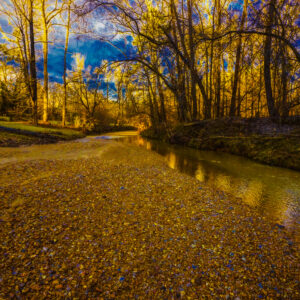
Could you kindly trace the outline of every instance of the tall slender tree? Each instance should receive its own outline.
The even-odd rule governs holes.
[[[29,28],[30,50],[30,70],[31,92],[31,98],[33,105],[33,121],[36,126],[38,123],[38,113],[37,92],[37,79],[36,62],[35,43],[34,22],[34,0],[27,0],[28,2],[28,18]]]
[[[48,121],[48,112],[49,92],[48,83],[49,79],[48,72],[48,59],[49,37],[49,31],[52,24],[53,19],[61,12],[62,6],[59,6],[58,0],[52,1],[54,0],[41,0],[39,8],[41,13],[41,19],[43,31],[42,35],[43,49],[43,63],[44,83],[43,100],[44,98],[43,105],[43,121],[46,122]]]
[[[236,59],[234,73],[233,85],[231,97],[230,108],[230,116],[235,116],[236,114],[236,107],[237,109],[236,100],[236,96],[237,90],[240,74],[240,64],[242,48],[242,34],[239,34],[238,39],[236,54]],[[240,27],[240,31],[244,31],[244,26],[246,21],[248,4],[248,0],[244,0],[244,2],[241,20]]]
[[[272,91],[271,76],[271,72],[270,68],[272,52],[272,27],[274,26],[275,16],[275,12],[276,0],[270,0],[270,1],[267,7],[267,12],[266,31],[266,35],[264,47],[264,71],[265,87],[266,93],[267,103],[269,114],[271,118],[277,120],[279,117],[279,113],[276,107],[275,108],[275,104]]]
[[[68,0],[66,9],[67,13],[67,22],[65,26],[66,33],[65,38],[64,56],[64,60],[63,67],[64,68],[63,73],[63,74],[64,96],[62,108],[62,125],[64,126],[66,125],[66,121],[67,101],[67,56],[69,43],[69,39],[71,23],[71,6],[73,2],[73,0]]]

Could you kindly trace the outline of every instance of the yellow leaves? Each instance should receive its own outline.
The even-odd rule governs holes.
[[[79,53],[76,53],[72,55],[73,61],[73,69],[74,71],[79,73],[83,71],[84,70],[85,60],[85,56]]]
[[[34,283],[35,284],[31,284],[30,287],[32,289],[36,291],[40,290],[40,286],[38,284]]]
[[[26,199],[22,198],[18,197],[17,199],[12,202],[11,206],[12,208],[16,208],[22,206],[24,204],[25,200]]]
[[[3,39],[9,42],[13,42],[14,40],[8,37],[8,35],[3,31],[1,31],[2,37]]]
[[[63,286],[60,284],[59,284],[55,286],[55,289],[61,289]]]
[[[180,297],[184,299],[211,298],[226,298],[230,291],[235,291],[232,297],[257,298],[261,295],[276,298],[275,287],[291,296],[293,292],[286,289],[296,281],[292,271],[296,264],[298,252],[287,253],[288,243],[279,230],[273,231],[271,225],[251,211],[252,223],[248,227],[250,214],[231,199],[219,202],[214,193],[207,188],[204,197],[198,199],[198,181],[169,169],[155,154],[146,159],[144,150],[116,146],[115,154],[122,150],[121,162],[112,161],[109,157],[55,161],[52,166],[49,161],[40,161],[34,165],[28,162],[24,163],[26,167],[14,186],[6,185],[4,197],[11,197],[20,184],[19,194],[21,199],[26,192],[31,203],[18,213],[18,218],[9,225],[4,220],[1,225],[0,270],[6,290],[0,285],[0,292],[7,298],[13,298],[10,294],[31,298],[35,296],[81,298],[113,298],[170,299]],[[31,180],[24,187],[21,183],[38,173],[51,169],[47,177]],[[234,205],[235,214],[227,214],[227,208]],[[259,277],[264,279],[263,290],[259,285]],[[283,265],[283,257],[289,259],[289,264]],[[8,165],[4,172],[12,171]],[[30,185],[31,190],[22,191]],[[34,284],[42,288],[35,289]],[[82,175],[78,181],[78,174]]]

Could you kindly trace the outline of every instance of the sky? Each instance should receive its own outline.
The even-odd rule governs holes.
[[[85,56],[85,67],[90,66],[94,68],[101,64],[102,60],[106,60],[110,61],[123,59],[124,57],[121,52],[111,45],[109,43],[97,40],[95,40],[83,37],[82,39],[71,38],[70,41],[67,60],[67,67],[70,71],[72,68],[73,54],[79,53]],[[49,46],[49,58],[48,69],[50,81],[62,82],[63,70],[63,65],[64,49],[63,43],[62,45]],[[38,69],[42,74],[43,66],[43,61],[42,56],[38,62]],[[120,48],[125,48],[124,41],[122,40],[113,42]]]
[[[85,56],[85,67],[91,66],[93,70],[96,67],[100,66],[103,60],[113,61],[120,60],[125,58],[121,51],[122,51],[128,54],[134,52],[132,44],[131,45],[132,38],[128,36],[127,37],[120,35],[111,35],[115,31],[110,23],[102,19],[96,17],[90,25],[93,32],[93,36],[81,34],[70,34],[67,58],[67,69],[71,71],[73,59],[72,57],[75,53],[79,53]],[[55,31],[50,34],[50,39],[48,59],[48,65],[49,81],[63,83],[63,67],[64,53],[65,33],[63,27],[55,27]],[[36,46],[37,66],[38,78],[42,81],[43,79],[43,65],[42,44],[37,41]],[[12,28],[8,23],[5,17],[0,15],[0,25],[5,32],[10,33],[12,32]],[[0,43],[4,43],[6,42],[3,38],[0,32]],[[114,85],[111,82],[111,93],[114,89]],[[107,88],[105,83],[102,88]],[[110,42],[103,41],[103,39],[107,40]]]

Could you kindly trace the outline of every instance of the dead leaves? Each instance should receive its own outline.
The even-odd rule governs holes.
[[[198,181],[167,168],[159,157],[143,150],[116,146],[114,153],[121,151],[124,159],[101,158],[27,161],[19,164],[11,164],[1,169],[3,186],[0,190],[1,203],[0,250],[0,296],[6,298],[15,297],[31,298],[37,295],[41,298],[81,298],[126,299],[140,298],[144,299],[179,298],[189,299],[210,298],[232,299],[267,298],[297,298],[297,264],[299,260],[298,247],[284,229],[272,224],[243,204],[205,188],[199,188]],[[86,144],[76,145],[82,153]],[[48,176],[38,176],[42,173]]]

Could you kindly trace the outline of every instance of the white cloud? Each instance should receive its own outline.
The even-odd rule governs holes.
[[[94,34],[106,39],[110,39],[111,41],[115,41],[119,40],[124,39],[124,35],[118,33],[117,27],[113,24],[107,20],[102,20],[94,20],[93,24]]]
[[[105,22],[101,21],[96,21],[94,24],[94,28],[96,32],[102,31],[105,30],[106,26]]]

